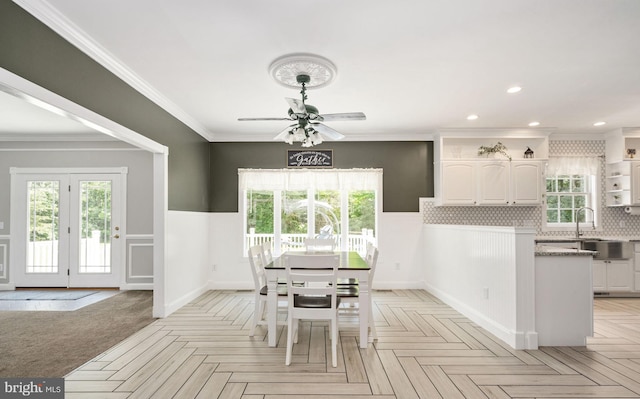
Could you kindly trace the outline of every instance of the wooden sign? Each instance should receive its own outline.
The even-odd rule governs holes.
[[[333,157],[332,150],[288,150],[287,163],[287,167],[312,168],[329,168],[333,167]]]

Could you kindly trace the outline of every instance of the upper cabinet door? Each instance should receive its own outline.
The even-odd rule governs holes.
[[[507,205],[510,203],[509,196],[509,178],[510,174],[509,167],[510,162],[504,161],[497,161],[493,162],[477,162],[478,174],[477,186],[478,188],[478,196],[477,203],[480,205]]]
[[[511,167],[511,201],[513,205],[532,205],[541,204],[543,200],[543,179],[542,166],[540,162],[529,162],[513,161]]]
[[[476,201],[475,167],[474,162],[454,161],[446,161],[442,163],[442,176],[441,180],[442,200],[442,205],[474,205]]]

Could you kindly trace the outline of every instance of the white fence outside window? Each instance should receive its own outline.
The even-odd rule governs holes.
[[[348,241],[346,247],[348,251],[354,251],[362,254],[366,253],[367,244],[370,242],[375,245],[375,238],[373,234],[373,230],[367,229],[363,229],[362,234],[349,234],[347,239]],[[275,254],[281,254],[288,250],[297,249],[304,246],[304,240],[309,237],[305,234],[280,234],[281,246],[279,253],[274,247]],[[255,233],[255,229],[251,228],[249,233],[245,235],[245,242],[246,248],[256,245],[260,245],[266,242],[274,242],[275,234],[266,234]],[[337,248],[342,248],[340,235],[337,238]]]

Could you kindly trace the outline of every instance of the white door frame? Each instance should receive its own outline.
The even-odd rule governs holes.
[[[122,141],[153,153],[154,204],[153,211],[154,226],[153,237],[154,286],[153,301],[153,317],[166,317],[168,313],[168,307],[166,303],[166,295],[167,291],[165,274],[166,244],[166,224],[168,209],[168,147],[154,141],[134,131],[27,80],[3,68],[0,68],[0,90],[46,108],[75,119],[103,133]]]
[[[10,186],[11,187],[10,210],[11,239],[10,262],[11,268],[10,279],[15,286],[42,287],[68,287],[69,281],[68,269],[69,259],[69,235],[64,233],[66,226],[65,222],[69,220],[69,196],[64,193],[68,184],[68,174],[40,173],[34,169],[32,173],[21,172],[16,168],[10,168],[11,179]],[[52,254],[57,253],[57,272],[27,274],[28,252],[27,228],[28,214],[28,203],[29,190],[26,183],[30,180],[36,181],[58,181],[58,246],[52,250]]]
[[[126,261],[125,253],[126,249],[126,228],[127,224],[126,213],[127,197],[126,193],[127,181],[127,168],[123,167],[120,173],[99,173],[95,174],[77,173],[70,175],[70,185],[72,195],[70,199],[70,220],[71,232],[70,236],[69,285],[73,287],[117,287],[122,288],[126,283],[125,279]],[[109,273],[80,273],[80,256],[81,251],[79,245],[81,240],[80,221],[80,186],[81,181],[111,181],[113,184],[111,188],[112,202],[111,224],[110,237],[111,267]]]
[[[24,233],[24,223],[26,201],[24,197],[25,187],[18,187],[24,182],[21,176],[37,177],[46,180],[47,178],[58,179],[66,185],[70,184],[71,177],[84,176],[95,178],[115,175],[119,175],[119,186],[113,189],[120,201],[116,204],[119,208],[118,223],[121,229],[119,234],[120,238],[112,241],[112,251],[114,258],[113,279],[103,282],[93,281],[89,286],[96,287],[102,286],[107,287],[116,286],[120,289],[125,283],[124,279],[126,263],[125,253],[126,233],[126,190],[128,167],[108,168],[25,168],[11,167],[10,171],[11,177],[11,213],[10,217],[11,233],[11,240],[10,263],[12,272],[10,276],[12,284],[16,285],[27,280],[24,270],[26,263],[26,243]],[[76,286],[77,282],[82,282],[75,271],[69,269],[69,274],[63,279],[54,279],[46,277],[31,276],[28,280],[30,286],[48,286],[48,281],[54,284],[49,286],[61,287]],[[74,215],[69,215],[69,202],[74,199],[60,203],[60,220],[65,222],[74,220]],[[59,252],[68,254],[60,260],[60,265],[68,269],[73,263],[69,257],[69,250]],[[60,246],[75,248],[69,241],[69,235],[60,234]],[[76,282],[72,284],[69,277],[73,277]],[[59,226],[62,231],[67,226]]]

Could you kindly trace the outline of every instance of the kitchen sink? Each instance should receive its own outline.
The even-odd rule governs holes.
[[[594,239],[583,239],[579,241],[580,245],[580,249],[593,251],[597,251],[598,255],[594,256],[594,259],[603,260],[628,259],[634,255],[634,251],[633,244],[627,241]]]

